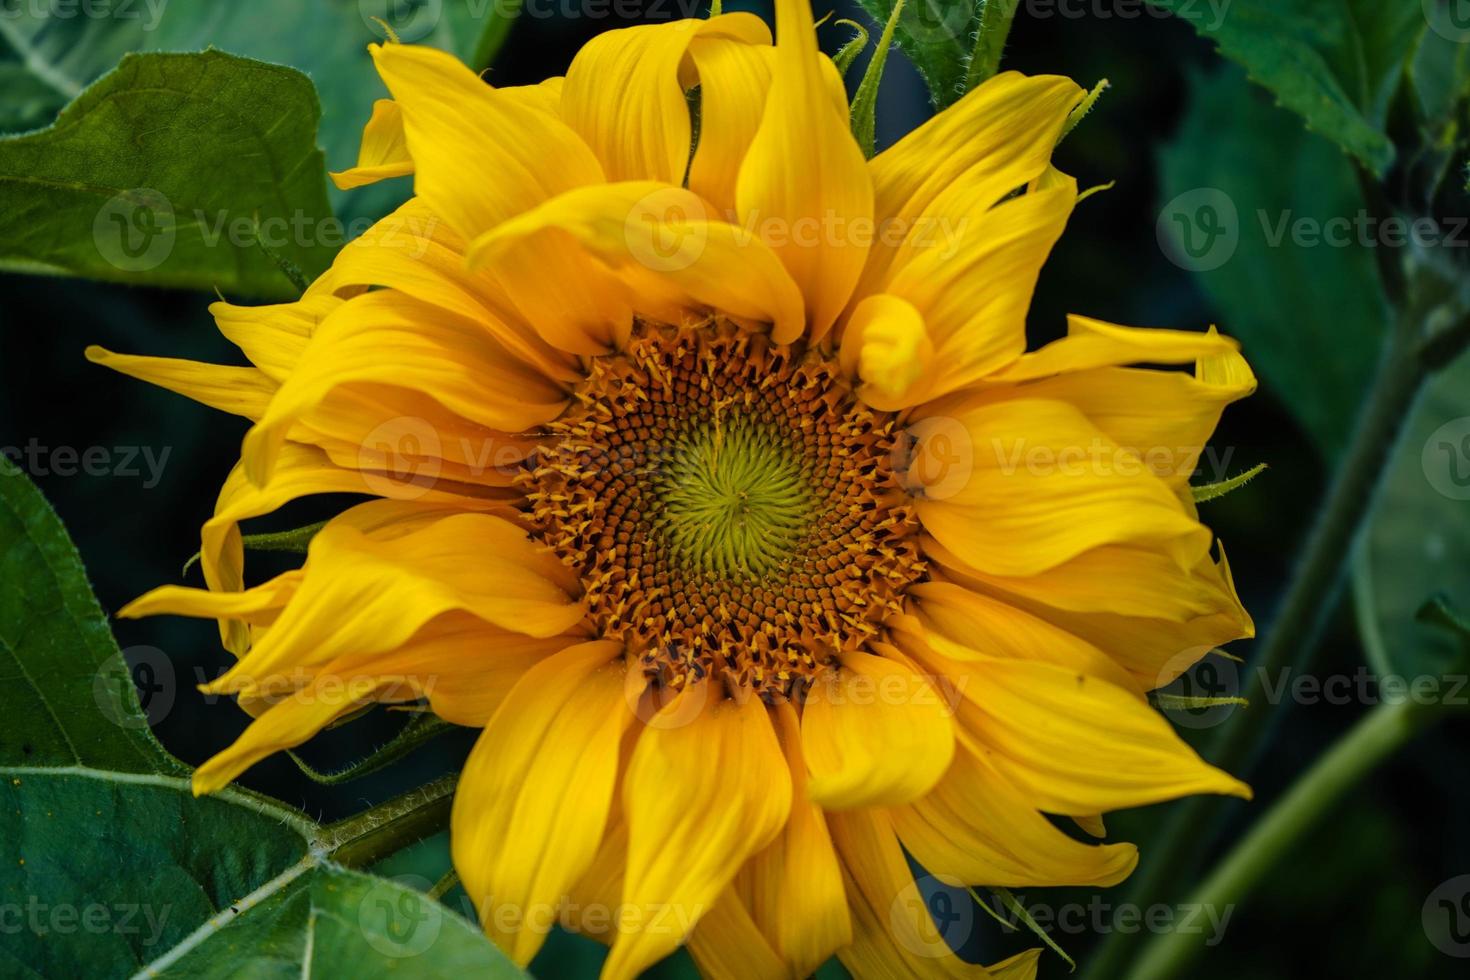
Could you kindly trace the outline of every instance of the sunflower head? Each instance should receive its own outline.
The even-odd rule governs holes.
[[[806,977],[834,953],[858,976],[1033,976],[1034,954],[986,968],[961,962],[927,921],[910,860],[943,881],[996,886],[1113,885],[1137,862],[1132,844],[1084,841],[1057,828],[1058,816],[1102,837],[1102,813],[1200,792],[1249,793],[1189,750],[1146,699],[1209,649],[1253,630],[1187,482],[1225,406],[1255,386],[1233,342],[1217,333],[1130,329],[1075,316],[1065,338],[1028,353],[1024,321],[1040,268],[1079,197],[1051,155],[1083,91],[1065,77],[999,74],[870,161],[852,136],[840,75],[818,46],[805,0],[777,0],[777,44],[759,18],[740,13],[608,32],[587,45],[562,80],[496,89],[444,53],[393,43],[372,50],[393,99],[378,103],[343,187],[412,174],[415,197],[346,247],[299,301],[272,307],[213,306],[220,329],[251,361],[239,368],[91,351],[93,359],[250,420],[241,457],[201,535],[205,588],[161,587],[123,611],[215,617],[237,664],[206,689],[236,696],[255,719],[241,739],[196,771],[195,791],[213,792],[267,754],[296,745],[368,702],[406,702],[484,731],[461,775],[452,821],[453,859],[491,937],[525,964],[557,920],[611,943],[605,975],[629,978],[685,942],[710,976]],[[368,494],[316,532],[301,567],[259,583],[247,578],[240,525],[305,495]]]
[[[569,411],[549,425],[549,439],[520,475],[536,530],[571,567],[581,569],[585,601],[598,634],[620,640],[656,682],[678,690],[707,678],[769,699],[780,698],[881,634],[883,620],[899,613],[901,593],[922,574],[915,516],[896,472],[899,455],[896,419],[859,402],[834,360],[803,344],[781,346],[718,318],[679,327],[640,323],[623,352],[594,362]]]

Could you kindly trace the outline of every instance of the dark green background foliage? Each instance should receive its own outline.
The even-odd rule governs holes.
[[[0,394],[0,441],[51,502],[81,555],[99,610],[54,517],[18,476],[0,476],[0,713],[1,893],[55,902],[172,903],[156,948],[139,949],[136,936],[0,938],[0,975],[118,975],[156,956],[236,898],[303,864],[234,937],[265,952],[257,967],[296,976],[310,932],[319,961],[346,975],[415,964],[378,958],[363,911],[403,899],[402,888],[322,864],[321,826],[458,767],[473,733],[452,731],[393,765],[345,785],[319,786],[285,755],[255,766],[229,794],[197,803],[182,789],[187,770],[233,741],[247,720],[231,703],[195,691],[227,665],[212,624],[174,619],[110,623],[102,615],[157,584],[177,581],[242,438],[243,424],[86,363],[84,345],[232,363],[239,355],[214,332],[206,307],[215,290],[238,302],[291,296],[290,270],[320,271],[339,243],[318,236],[265,248],[250,236],[213,240],[190,216],[339,218],[348,234],[410,193],[407,179],[344,194],[323,184],[321,170],[349,167],[372,101],[384,94],[364,50],[373,30],[349,0],[169,1],[158,23],[140,1],[138,18],[28,18],[33,3],[0,0],[0,130],[0,193]],[[1247,606],[1267,625],[1332,467],[1348,441],[1386,330],[1393,282],[1410,256],[1464,284],[1470,251],[1464,146],[1470,43],[1427,30],[1420,0],[1237,0],[1223,7],[1198,0],[1062,0],[1021,5],[1002,67],[1112,82],[1110,92],[1060,149],[1057,163],[1087,186],[1117,182],[1080,205],[1040,282],[1029,326],[1036,344],[1058,336],[1068,311],[1141,326],[1219,327],[1242,339],[1264,388],[1226,415],[1200,483],[1267,463],[1271,469],[1243,489],[1201,507],[1226,544]],[[1191,972],[1196,978],[1457,975],[1424,934],[1420,908],[1439,883],[1470,871],[1470,806],[1464,713],[1418,740],[1352,792],[1231,917],[1225,937]],[[1443,423],[1470,415],[1470,371],[1462,362],[1433,382],[1391,464],[1385,495],[1311,673],[1355,679],[1365,666],[1412,675],[1443,671],[1453,644],[1412,616],[1434,591],[1470,609],[1470,504],[1432,489],[1420,450]],[[1258,802],[1226,806],[1218,825],[1200,826],[1200,864],[1216,856],[1368,705],[1351,696],[1344,703],[1252,704],[1284,718],[1252,777]],[[938,15],[901,22],[898,35],[924,69],[893,56],[878,101],[879,150],[932,112],[927,76],[944,104],[963,73],[947,52],[968,47],[969,9],[931,3]],[[621,21],[576,13],[610,6],[542,3],[517,22],[488,77],[515,85],[563,72],[579,45]],[[94,245],[93,218],[116,194],[143,186],[164,192],[178,220],[171,258],[148,269],[120,268]],[[1365,213],[1431,218],[1441,241],[1423,249],[1370,240],[1312,241],[1295,230]],[[301,752],[303,762],[329,772],[392,738],[404,719],[382,711],[327,733]],[[444,0],[445,16],[417,38],[476,61],[494,46],[465,0]],[[446,911],[432,969],[445,972],[506,969],[453,913]],[[448,867],[442,834],[376,868],[421,889]],[[591,942],[561,935],[532,967],[540,976],[593,975],[600,953]],[[1233,252],[1191,252],[1198,206],[1225,199],[1235,211]],[[994,959],[1034,943],[979,918],[963,938],[965,955]],[[1110,818],[1111,833],[1149,849],[1166,806]],[[334,513],[344,501],[316,500],[290,506],[270,527],[295,527]],[[121,648],[147,714],[98,693],[127,686]],[[1095,935],[1059,929],[1055,939],[1084,965]],[[1026,893],[1031,907],[1091,902],[1093,892]],[[620,8],[667,20],[680,5],[662,0]],[[178,969],[228,962],[203,944]],[[123,783],[56,769],[153,774]],[[1211,731],[1189,714],[1179,718],[1186,737],[1202,740]],[[828,25],[823,42],[835,51],[851,32]],[[1066,976],[1062,960],[1046,957],[1042,977]],[[686,974],[689,960],[678,957],[655,972]],[[854,2],[836,10],[873,26]],[[1245,670],[1218,659],[1214,679]],[[158,52],[220,50],[184,60]],[[956,22],[958,41],[932,28]],[[302,809],[295,816],[255,792]]]

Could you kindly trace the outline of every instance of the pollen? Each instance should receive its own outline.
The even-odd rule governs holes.
[[[585,600],[600,635],[622,640],[657,682],[676,688],[709,676],[769,699],[790,697],[845,653],[878,636],[884,619],[899,611],[903,591],[925,571],[918,552],[918,524],[896,468],[902,443],[896,418],[861,405],[833,360],[801,346],[779,346],[717,318],[690,328],[640,322],[624,351],[595,360],[572,408],[555,422],[522,478],[535,528],[567,564],[582,571]]]

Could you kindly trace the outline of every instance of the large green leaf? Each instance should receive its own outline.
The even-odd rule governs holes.
[[[47,130],[0,138],[0,268],[282,297],[292,296],[294,288],[271,252],[311,275],[324,270],[342,240],[327,201],[322,154],[316,147],[317,100],[309,79],[294,70],[215,52],[184,55],[130,55],[73,101]]]
[[[1449,632],[1433,629],[1416,619],[1419,611],[1429,597],[1443,593],[1457,608],[1470,609],[1470,568],[1465,559],[1470,553],[1470,358],[1463,357],[1434,379],[1419,405],[1392,460],[1383,493],[1355,562],[1354,579],[1361,633],[1377,664],[1409,676],[1438,675],[1459,651],[1459,639]]]
[[[906,0],[894,33],[900,48],[913,63],[925,81],[935,106],[942,108],[952,103],[962,94],[963,84],[971,52],[971,40],[977,25],[980,0]],[[887,24],[897,0],[857,0],[863,9],[880,25]],[[1011,2],[1011,0],[991,0],[991,2]]]
[[[1156,5],[1173,12],[1219,46],[1222,53],[1245,66],[1252,79],[1272,91],[1282,105],[1299,114],[1313,130],[1329,138],[1381,175],[1394,160],[1395,148],[1385,132],[1388,110],[1416,37],[1426,29],[1421,4],[1407,0],[1149,0]]]
[[[1274,106],[1230,67],[1207,78],[1191,78],[1189,109],[1174,141],[1163,150],[1160,161],[1164,203],[1159,218],[1159,243],[1176,263],[1195,272],[1221,315],[1220,330],[1242,339],[1246,356],[1325,451],[1333,454],[1344,446],[1373,367],[1388,313],[1373,254],[1362,240],[1376,241],[1383,229],[1367,220],[1351,165],[1330,143],[1304,130],[1298,119]]]
[[[189,771],[152,738],[124,661],[86,582],[79,560],[57,517],[28,479],[0,457],[0,700],[6,731],[0,738],[0,837],[8,845],[0,870],[0,895],[5,896],[0,975],[19,977],[163,975],[172,977],[367,976],[397,967],[418,975],[524,976],[464,919],[403,884],[354,872],[329,860],[344,831],[319,827],[296,810],[237,788],[196,800],[189,789]],[[166,661],[153,661],[149,683],[166,697],[172,687]]]
[[[124,54],[140,47],[146,32],[153,29],[166,6],[155,1],[152,5],[136,0],[90,0],[84,12],[76,2],[66,6],[63,0],[11,2],[0,5],[0,132],[18,132],[41,127],[49,123],[66,103],[80,95],[87,85],[115,65]]]

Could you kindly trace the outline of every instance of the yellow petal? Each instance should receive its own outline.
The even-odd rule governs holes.
[[[829,825],[843,864],[845,881],[853,918],[854,942],[838,951],[838,958],[853,976],[923,980],[937,976],[981,980],[991,976],[984,966],[962,962],[952,951],[931,913],[902,851],[885,809],[861,809],[829,814]]]
[[[702,977],[708,980],[785,980],[798,975],[781,959],[753,920],[750,913],[733,889],[726,888],[711,911],[700,920],[688,939],[688,947]]]
[[[953,660],[970,661],[983,657],[1008,657],[1049,663],[1102,678],[1143,696],[1144,689],[1099,648],[1013,603],[950,581],[933,580],[910,587],[916,615],[925,628],[923,639],[931,648]]]
[[[1211,538],[1170,488],[1101,432],[1075,407],[1062,403],[1018,398],[974,408],[937,429],[928,439],[949,438],[963,442],[962,463],[944,481],[942,494],[931,493],[915,505],[925,530],[967,566],[990,575],[1034,576],[1102,545],[1123,544],[1154,547],[1186,569],[1207,552]]]
[[[809,796],[805,761],[802,757],[800,723],[791,704],[779,704],[772,709],[792,776],[793,796],[791,815],[782,831],[768,847],[753,857],[743,875],[750,895],[750,913],[762,934],[772,938],[775,949],[793,976],[807,977],[851,940],[852,932],[840,867],[822,811]]]
[[[925,665],[963,679],[959,731],[1032,805],[1051,814],[1084,815],[1144,805],[1200,793],[1219,793],[1250,798],[1248,786],[1204,762],[1175,732],[1160,714],[1128,692],[1102,680],[1046,664],[1009,660],[994,660],[971,667],[952,662],[941,667],[925,659]]]
[[[694,193],[680,188],[644,181],[600,186],[571,192],[504,224],[471,245],[470,265],[496,265],[509,253],[520,250],[527,239],[551,228],[563,232],[629,284],[638,302],[652,298],[658,306],[640,308],[647,314],[668,303],[699,309],[719,310],[734,317],[773,323],[773,340],[788,343],[801,332],[801,295],[775,254],[759,240],[749,238],[739,229],[710,217],[706,206]]]
[[[892,811],[893,824],[905,848],[929,872],[963,881],[1006,887],[1111,886],[1129,877],[1139,858],[1132,844],[1087,845],[1068,837],[1032,806],[1018,790],[969,750],[959,751],[953,769],[928,796]]]
[[[884,657],[859,652],[844,656],[840,667],[819,677],[809,691],[801,725],[802,747],[811,776],[810,795],[825,810],[904,804],[928,791],[941,778],[953,755],[954,737],[951,707],[928,682],[891,657],[880,644]]]
[[[423,423],[436,447],[453,442],[438,433],[455,431],[457,419],[498,432],[518,432],[556,417],[565,403],[565,393],[543,376],[518,361],[482,329],[397,291],[381,290],[357,296],[337,308],[319,327],[296,369],[271,402],[267,412],[246,437],[242,455],[251,478],[263,486],[293,424],[312,424],[317,414],[344,411],[361,419],[363,433],[413,413],[385,411],[384,399],[373,389],[402,389],[422,397],[427,417],[407,421]]]
[[[747,13],[736,13],[708,19],[687,18],[665,23],[640,25],[601,33],[581,49],[568,70],[561,106],[563,117],[597,154],[610,181],[650,179],[677,185],[683,182],[690,156],[691,118],[680,77],[687,50],[695,35],[721,37],[749,44],[769,44],[769,31],[757,16]]]
[[[362,657],[399,648],[434,617],[460,609],[501,628],[543,638],[564,633],[580,622],[585,612],[569,593],[577,587],[576,578],[547,549],[531,541],[521,529],[499,518],[482,514],[461,514],[381,501],[363,504],[339,515],[315,536],[308,551],[301,587],[269,632],[227,673],[208,686],[213,693],[248,692],[298,668],[322,664],[349,652]],[[420,515],[405,526],[374,528],[371,523],[383,515]]]
[[[1166,685],[1213,648],[1231,640],[1254,635],[1254,624],[1238,598],[1223,555],[1218,565],[1207,554],[1191,567],[1181,568],[1170,556],[1154,551],[1121,547],[1100,547],[1043,573],[1025,577],[990,576],[965,569],[962,561],[931,539],[924,542],[925,555],[945,566],[945,576],[963,582],[967,587],[992,592],[1008,604],[1016,605],[1097,647],[1125,668],[1143,691]]]
[[[1003,961],[992,964],[988,968],[993,980],[1035,980],[1042,950],[1037,947],[1009,957]]]
[[[192,780],[194,796],[202,796],[220,789],[256,762],[276,752],[302,744],[333,721],[371,702],[378,686],[372,678],[353,678],[348,682],[337,676],[329,676],[308,685],[263,712],[233,744],[207,761],[194,772]]]
[[[175,392],[212,408],[252,419],[261,418],[278,387],[277,383],[256,368],[224,366],[179,359],[116,354],[93,344],[84,351],[88,360],[124,374]]]
[[[858,377],[864,383],[858,392],[865,402],[881,411],[903,407],[905,394],[932,370],[934,350],[922,317],[914,307],[904,299],[886,294],[876,294],[865,299],[857,305],[843,331],[840,349],[840,361],[845,372]]]
[[[736,207],[736,188],[739,170],[761,121],[769,88],[774,57],[768,36],[764,46],[714,37],[695,37],[688,51],[698,72],[700,125],[698,140],[690,166],[688,186],[712,205],[718,215],[734,215]]]
[[[623,668],[613,662],[621,652],[621,644],[602,641],[571,647],[528,670],[486,727],[464,767],[452,812],[453,861],[488,935],[519,965],[527,965],[557,920],[557,905],[592,861],[602,839],[618,773],[619,741],[633,714],[624,700]]]
[[[370,119],[364,129],[356,165],[348,170],[328,174],[339,189],[346,190],[373,183],[385,179],[414,173],[414,165],[405,139],[402,112],[396,103],[387,98],[375,101]]]
[[[1242,358],[1232,352],[1229,356],[1238,361],[1249,380],[1240,377],[1214,384],[1180,372],[1111,367],[1071,372],[1026,385],[1028,396],[1065,401],[1077,407],[1118,446],[1132,453],[1151,472],[1184,493],[1228,404],[1249,395],[1256,385]]]
[[[415,193],[462,235],[469,239],[567,189],[603,181],[603,172],[593,153],[572,130],[523,98],[509,97],[491,88],[451,55],[431,48],[398,44],[369,46],[379,72],[401,110],[406,141],[415,164]]]
[[[869,163],[875,194],[875,216],[885,231],[874,248],[864,278],[865,286],[881,283],[896,252],[889,233],[905,238],[920,231],[921,220],[940,194],[952,188],[985,188],[986,206],[994,205],[1004,195],[1031,182],[1046,167],[1067,116],[1084,93],[1072,80],[1056,76],[1027,77],[1013,71],[995,76],[879,154]]]
[[[604,980],[628,980],[675,949],[700,917],[707,913],[747,859],[770,843],[788,817],[791,805],[791,776],[763,703],[752,696],[741,703],[710,696],[705,681],[669,704],[640,735],[624,780],[623,801],[629,832],[622,921],[603,971]],[[688,714],[688,697],[705,705],[692,720],[680,724]]]
[[[219,301],[210,305],[209,310],[220,332],[240,349],[260,371],[278,383],[284,381],[294,369],[320,322],[343,301],[329,294],[308,294],[300,300],[290,303],[261,306],[241,306]]]
[[[940,214],[915,242],[907,245],[908,259],[901,260],[883,290],[908,300],[922,316],[934,348],[935,372],[926,385],[909,392],[904,404],[913,404],[971,385],[1015,360],[1025,349],[1025,320],[1039,272],[1063,230],[1076,200],[1076,184],[1070,180],[1060,186],[1023,195],[993,206],[988,195],[974,196],[955,190],[934,205]]]
[[[220,592],[177,586],[165,586],[154,589],[123,607],[116,613],[117,617],[128,619],[167,614],[204,618],[237,618],[253,625],[269,626],[273,623],[299,588],[302,578],[301,570],[292,570],[251,589],[237,592]]]
[[[1009,367],[995,374],[995,380],[1022,381],[1093,368],[1134,364],[1179,364],[1227,357],[1239,350],[1236,342],[1215,332],[1205,333],[1158,329],[1124,327],[1081,316],[1069,316],[1067,336],[1021,358]]]
[[[466,243],[416,197],[402,206],[339,251],[329,270],[312,287],[352,295],[368,287],[392,288],[454,317],[478,324],[518,359],[548,377],[567,382],[580,377],[571,357],[555,348],[539,325],[528,323],[494,279],[472,273],[466,266]]]
[[[846,114],[833,104],[824,58],[818,52],[809,0],[776,0],[777,46],[766,110],[738,175],[736,198],[740,220],[775,249],[805,297],[810,337],[814,342],[823,338],[847,303],[863,267],[871,241],[873,190],[863,155],[852,135]]]

